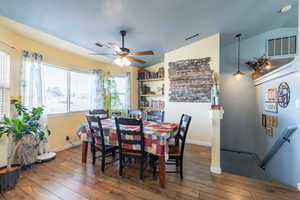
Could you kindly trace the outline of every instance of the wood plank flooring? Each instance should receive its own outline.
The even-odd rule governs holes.
[[[210,159],[210,148],[193,145],[187,145],[184,163],[184,179],[181,181],[178,174],[167,174],[166,183],[166,189],[160,188],[157,178],[153,179],[150,171],[146,173],[144,182],[139,180],[139,170],[133,167],[125,169],[123,178],[118,177],[118,164],[108,166],[105,172],[101,174],[100,167],[100,162],[93,166],[90,159],[86,165],[81,163],[81,147],[79,147],[59,152],[56,159],[50,162],[34,166],[33,168],[22,172],[20,179],[16,189],[0,195],[0,200],[25,200],[29,199],[44,200],[89,200],[97,199],[102,200],[163,200],[167,199],[178,200],[251,200],[286,200],[290,199],[295,200],[300,199],[300,193],[294,189],[287,187],[240,176],[224,173],[220,175],[213,175],[209,173]]]

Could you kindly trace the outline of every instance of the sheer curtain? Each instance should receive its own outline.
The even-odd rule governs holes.
[[[22,70],[21,93],[24,106],[29,109],[40,106],[45,106],[45,86],[43,72],[43,67],[42,63],[43,59],[43,56],[37,53],[32,52],[28,51],[23,51],[22,62]],[[40,154],[48,152],[47,143],[47,134],[43,140],[40,144],[39,153]],[[45,128],[47,127],[47,115],[45,111],[40,121],[41,125]]]
[[[91,96],[90,101],[91,99],[90,106],[91,104],[91,109],[103,109],[104,107],[103,95],[104,87],[103,81],[102,70],[96,69],[92,71],[92,83],[90,89],[91,87],[91,93],[90,91]]]
[[[33,52],[27,51],[23,51],[23,60],[22,65],[23,63],[22,76],[22,92],[23,104],[29,109],[39,106],[45,106],[45,92],[43,74],[43,68],[42,64],[43,56],[39,54]]]

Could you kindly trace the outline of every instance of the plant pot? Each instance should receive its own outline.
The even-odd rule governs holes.
[[[20,165],[26,167],[30,167],[36,162],[38,154],[39,148],[39,141],[37,140],[37,136],[33,135],[26,135],[24,136],[23,136],[21,144],[19,151],[19,155],[20,159],[18,163],[22,164]]]
[[[0,169],[0,193],[8,191],[14,189],[18,181],[20,174],[20,166],[14,166],[9,169],[5,167],[5,168]]]

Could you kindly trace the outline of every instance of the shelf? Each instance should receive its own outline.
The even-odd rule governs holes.
[[[157,81],[163,81],[166,79],[162,78],[157,78],[155,79],[149,79],[137,80],[140,82],[144,82]]]
[[[141,110],[164,110],[164,108],[148,107],[140,107]]]
[[[164,97],[164,95],[158,94],[147,94],[145,95],[141,95],[139,96],[146,97]]]

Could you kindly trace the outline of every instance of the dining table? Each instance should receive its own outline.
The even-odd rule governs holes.
[[[163,122],[143,121],[145,151],[151,154],[155,155],[159,157],[159,182],[161,187],[165,187],[165,176],[166,160],[168,160],[169,146],[172,142],[178,128],[178,123]],[[116,146],[118,146],[118,138],[116,129],[115,120],[113,119],[102,119],[101,122],[103,128],[105,144]],[[77,135],[81,138],[82,144],[82,163],[86,163],[87,159],[88,148],[88,144],[92,142],[92,134],[87,123],[83,123],[77,131]],[[124,128],[129,130],[133,128],[132,126],[124,126]],[[129,149],[134,149],[134,145],[130,146],[125,147]]]

